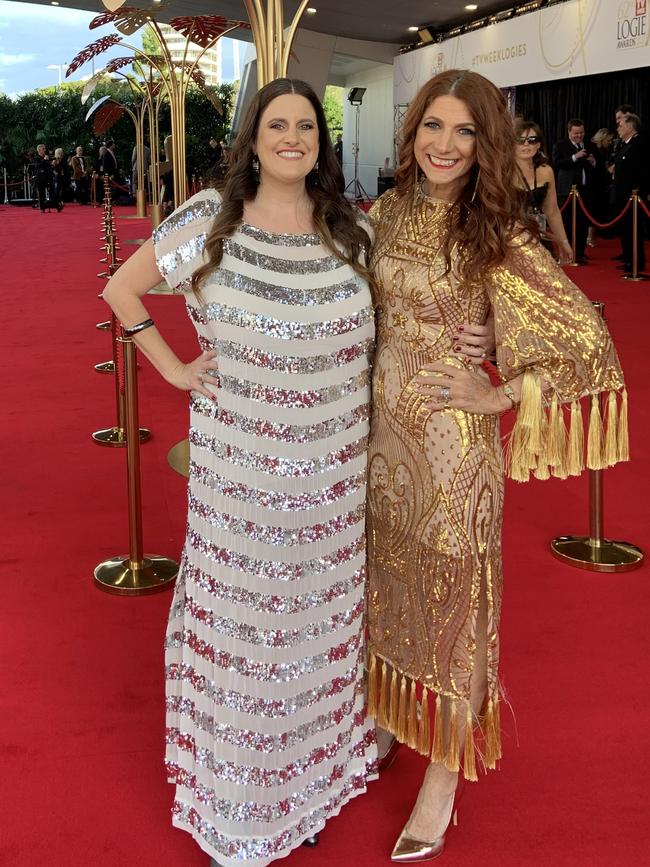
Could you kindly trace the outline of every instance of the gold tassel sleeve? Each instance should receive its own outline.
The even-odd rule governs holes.
[[[498,369],[504,382],[523,374],[521,397],[510,445],[508,468],[510,476],[517,481],[527,481],[531,472],[539,479],[580,474],[584,468],[600,469],[629,458],[627,422],[627,395],[617,354],[605,323],[590,301],[569,279],[540,244],[516,242],[505,264],[494,272],[490,286],[490,298],[494,314]]]

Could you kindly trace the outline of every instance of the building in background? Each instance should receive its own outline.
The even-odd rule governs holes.
[[[226,38],[218,42],[214,48],[209,49],[204,53],[199,62],[199,66],[206,78],[207,84],[215,86],[225,81],[238,80],[240,76],[240,44],[237,40]],[[185,37],[166,24],[160,22],[159,26],[172,57],[175,61],[181,61],[185,52],[186,41]],[[194,43],[190,43],[186,57],[189,62],[194,62],[203,49]]]

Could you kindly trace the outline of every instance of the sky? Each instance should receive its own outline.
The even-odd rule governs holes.
[[[67,65],[85,46],[101,36],[116,32],[111,24],[90,32],[88,25],[95,14],[68,8],[0,0],[0,92],[14,97],[28,91],[59,84],[59,73],[64,81]],[[231,40],[224,38],[223,74],[227,81],[232,77],[232,55]],[[118,45],[94,59],[95,71],[101,68],[108,59],[130,53]],[[79,80],[92,74],[94,61],[89,61],[66,80]],[[123,38],[135,45],[141,45],[141,34]]]

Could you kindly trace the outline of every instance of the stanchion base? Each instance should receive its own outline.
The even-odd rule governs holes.
[[[186,439],[181,441],[171,448],[167,456],[167,460],[171,468],[176,472],[186,477],[189,477],[189,456],[190,452],[189,441],[190,440]]]
[[[111,326],[111,321],[109,320],[105,320],[107,321],[101,322],[96,324],[96,328],[100,330],[110,330]]]
[[[113,360],[110,360],[105,362],[94,365],[96,371],[100,373],[109,374],[115,374],[115,364]]]
[[[605,572],[619,572],[628,571],[641,566],[644,556],[643,551],[633,544],[623,541],[602,540],[598,543],[588,537],[568,536],[561,536],[551,541],[551,551],[556,558],[576,567],[590,571]]]
[[[125,428],[113,427],[94,432],[92,435],[93,440],[100,445],[111,447],[126,447],[126,433]],[[147,429],[139,428],[139,437],[140,443],[147,442],[151,437],[151,432]]]
[[[643,274],[639,274],[635,276],[631,275],[623,275],[623,279],[633,282],[637,282],[650,280],[650,275]]]
[[[99,589],[113,594],[134,596],[157,592],[166,589],[176,578],[179,568],[178,563],[169,558],[158,555],[145,555],[140,568],[132,568],[129,557],[115,557],[101,563],[94,569],[94,579]]]

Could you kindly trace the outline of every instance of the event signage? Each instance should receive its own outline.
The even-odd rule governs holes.
[[[468,68],[483,74],[501,88],[557,79],[615,71],[625,68],[650,66],[650,36],[648,0],[568,0],[477,29],[396,57],[394,61],[394,104],[408,104],[421,85],[437,72],[450,68]]]

